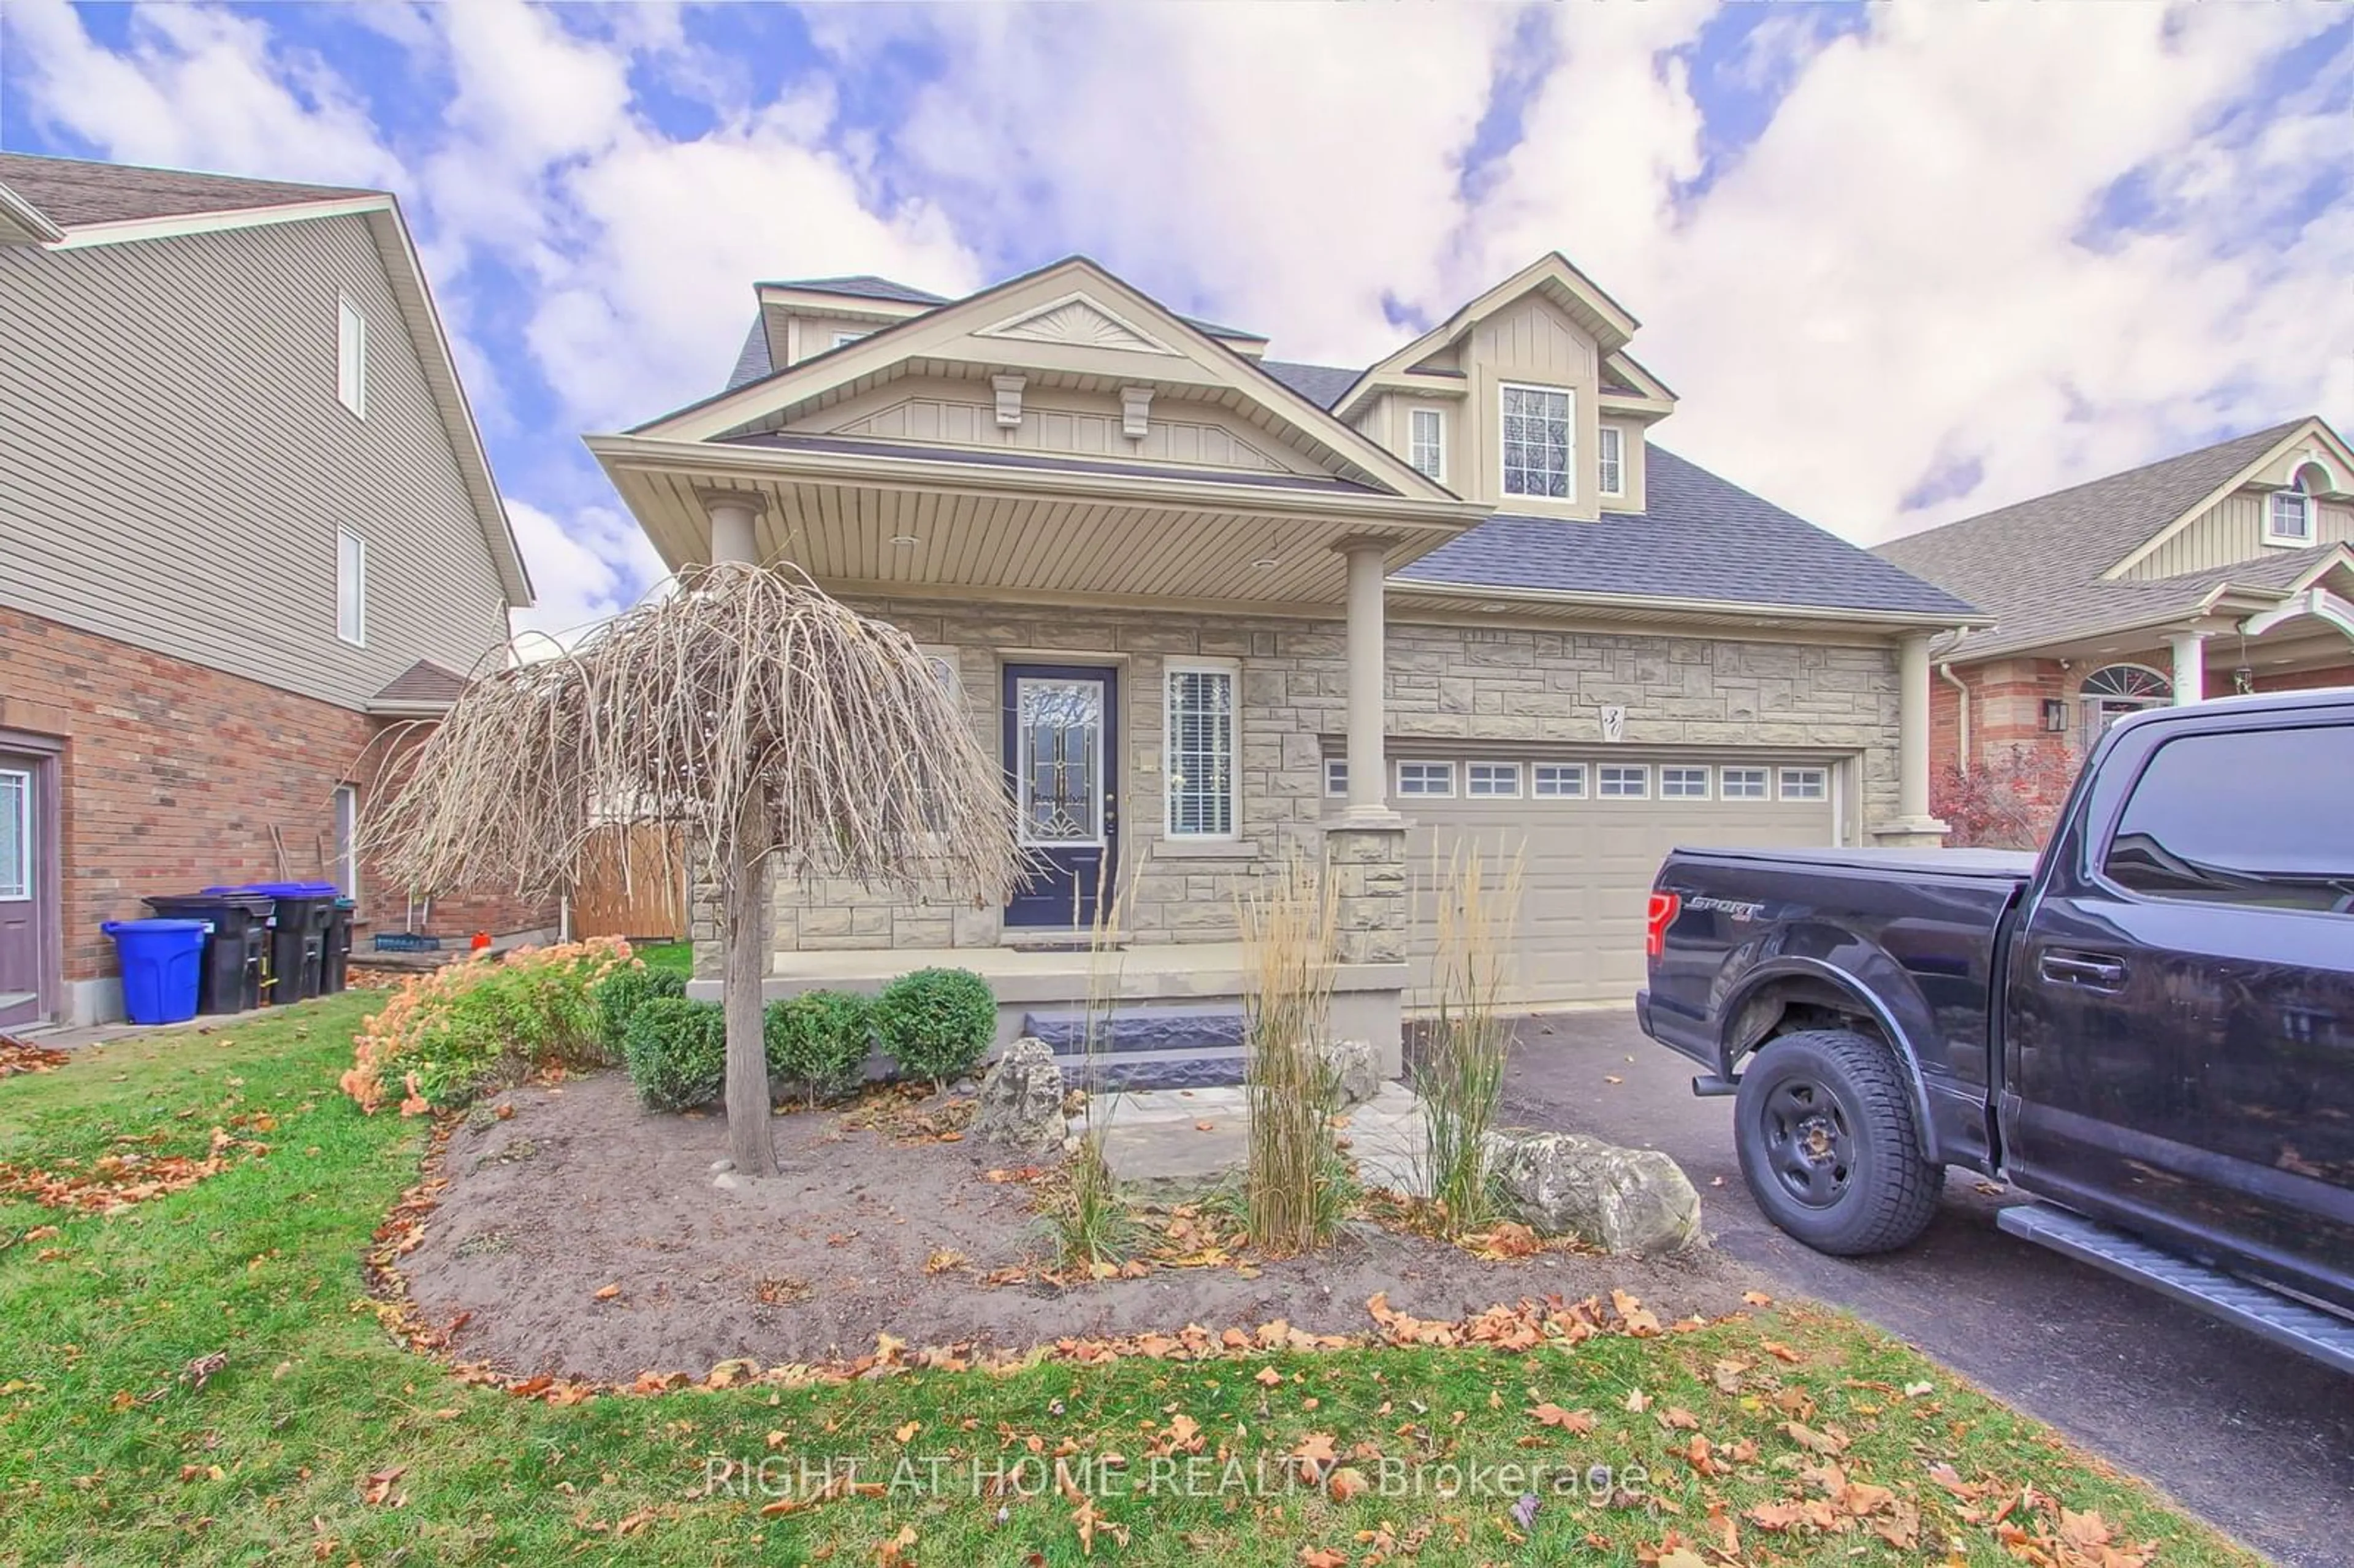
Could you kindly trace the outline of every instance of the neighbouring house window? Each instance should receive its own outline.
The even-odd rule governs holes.
[[[1501,798],[1517,798],[1522,794],[1521,768],[1518,763],[1471,763],[1467,766],[1466,794],[1471,797]]]
[[[1236,672],[1230,666],[1171,665],[1166,672],[1166,832],[1172,837],[1230,837],[1235,832],[1236,736]]]
[[[336,786],[334,796],[334,806],[335,884],[344,896],[356,901],[358,894],[356,836],[356,788],[349,783]]]
[[[347,530],[338,534],[337,579],[337,634],[343,641],[355,645],[366,645],[366,569],[365,540]]]
[[[2147,708],[2168,705],[2172,702],[2173,691],[2171,680],[2142,665],[2117,664],[2099,668],[2087,676],[2080,691],[2080,709],[2084,721],[2084,744],[2087,749],[2120,719]]]
[[[832,334],[831,347],[837,349],[862,340],[871,334],[864,331],[837,331]]]
[[[359,308],[348,296],[338,296],[337,393],[340,402],[356,417],[366,418],[366,320]]]
[[[1720,796],[1725,800],[1766,800],[1769,794],[1768,770],[1762,768],[1737,768],[1729,767],[1719,769]]]
[[[1324,792],[1329,797],[1345,797],[1348,792],[1349,769],[1346,758],[1325,758],[1323,763]]]
[[[1649,770],[1648,766],[1604,765],[1597,768],[1597,794],[1604,799],[1646,799],[1649,792]]]
[[[1435,482],[1444,479],[1444,429],[1442,410],[1416,408],[1409,412],[1409,461],[1415,469]]]
[[[1598,469],[1598,489],[1605,496],[1621,496],[1625,493],[1624,480],[1624,431],[1617,427],[1604,426],[1598,432],[1597,465]]]
[[[1455,792],[1455,764],[1447,761],[1401,761],[1397,766],[1397,793],[1403,797],[1452,797]]]
[[[2329,480],[2318,464],[2307,463],[2297,468],[2289,489],[2274,493],[2269,499],[2266,527],[2266,542],[2302,545],[2311,544],[2315,535],[2315,496],[2328,487]]]
[[[1660,774],[1662,798],[1676,799],[1708,799],[1710,792],[1710,771],[1706,767],[1662,767]]]
[[[0,900],[21,901],[32,898],[34,873],[33,776],[27,771],[16,769],[0,770]]]
[[[1534,765],[1532,776],[1532,795],[1542,799],[1583,799],[1587,791],[1585,764],[1540,764]]]
[[[1828,798],[1828,777],[1826,769],[1819,768],[1787,768],[1779,770],[1779,797],[1785,800],[1820,800]]]
[[[1572,469],[1574,444],[1572,433],[1573,395],[1566,389],[1506,384],[1500,390],[1502,489],[1506,494],[1567,500],[1575,498]]]

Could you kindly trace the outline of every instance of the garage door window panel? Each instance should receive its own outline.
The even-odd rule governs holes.
[[[1597,796],[1603,799],[1636,800],[1649,799],[1650,791],[1650,771],[1648,765],[1601,765],[1597,771]]]
[[[1779,784],[1780,798],[1785,800],[1823,800],[1828,799],[1828,770],[1819,768],[1787,768],[1780,770]]]
[[[1455,766],[1451,761],[1401,761],[1397,766],[1396,791],[1401,797],[1451,798],[1456,794]]]
[[[1516,763],[1472,763],[1466,766],[1466,792],[1469,797],[1518,799],[1522,792],[1521,766]]]
[[[1719,770],[1719,789],[1721,798],[1727,800],[1763,800],[1770,799],[1770,774],[1766,768],[1725,767]]]
[[[1668,766],[1660,769],[1660,792],[1663,799],[1706,800],[1711,796],[1710,768],[1704,767]]]
[[[1534,765],[1532,779],[1533,795],[1540,799],[1585,799],[1587,790],[1586,769],[1584,764],[1541,764]]]
[[[1348,792],[1348,766],[1345,758],[1333,758],[1324,759],[1324,794],[1332,798],[1345,798]]]

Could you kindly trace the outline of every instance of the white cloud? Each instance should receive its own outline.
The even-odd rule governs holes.
[[[535,608],[511,615],[516,633],[538,632],[562,639],[635,604],[647,586],[666,577],[666,567],[632,519],[620,506],[585,506],[572,510],[561,520],[536,505],[509,495],[505,506],[537,594]]]

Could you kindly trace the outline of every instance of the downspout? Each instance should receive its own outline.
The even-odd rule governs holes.
[[[1970,746],[1969,741],[1970,718],[1968,706],[1969,694],[1967,684],[1954,673],[1950,662],[1941,662],[1937,667],[1940,678],[1957,692],[1957,770],[1966,775],[1969,770]]]

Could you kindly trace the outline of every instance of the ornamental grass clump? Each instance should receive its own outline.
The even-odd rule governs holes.
[[[366,1020],[355,1044],[355,1065],[341,1077],[341,1087],[371,1115],[398,1091],[403,1116],[460,1108],[480,1095],[551,1069],[609,1065],[617,1056],[607,1042],[596,993],[609,980],[634,964],[627,942],[608,938],[559,946],[518,948],[498,958],[482,957],[429,970],[403,982],[380,1012]]]
[[[1437,941],[1428,1005],[1432,1017],[1413,1083],[1426,1110],[1425,1172],[1430,1197],[1445,1234],[1460,1235],[1481,1229],[1495,1213],[1488,1139],[1497,1124],[1504,1071],[1513,1033],[1500,1008],[1508,952],[1521,897],[1522,861],[1517,853],[1490,863],[1476,844],[1458,845],[1442,869],[1434,861],[1432,895],[1437,900]]]
[[[1277,870],[1237,901],[1238,921],[1246,948],[1246,1079],[1249,1121],[1246,1192],[1248,1232],[1255,1245],[1272,1255],[1308,1251],[1328,1241],[1343,1208],[1347,1170],[1332,1128],[1334,1088],[1323,1058],[1336,966],[1332,939],[1336,914],[1335,889],[1293,852]]]

